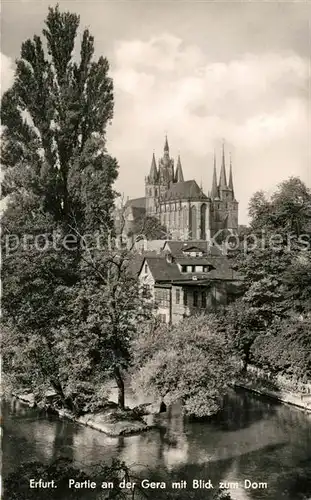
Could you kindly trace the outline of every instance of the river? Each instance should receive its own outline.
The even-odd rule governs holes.
[[[81,467],[86,469],[93,464],[108,461],[113,457],[119,458],[148,478],[150,471],[166,471],[170,477],[183,479],[191,483],[194,478],[211,478],[212,482],[242,483],[246,480],[267,483],[267,487],[263,489],[232,488],[230,492],[233,500],[295,500],[299,498],[299,489],[307,487],[300,481],[309,474],[311,461],[311,415],[294,408],[279,404],[243,391],[230,393],[222,418],[215,423],[189,422],[181,417],[178,407],[171,407],[168,412],[156,417],[161,425],[160,429],[129,437],[111,438],[97,431],[66,420],[40,414],[34,409],[29,408],[16,399],[3,403],[4,434],[3,439],[3,477],[24,462],[35,460],[45,463],[61,456],[68,457]]]

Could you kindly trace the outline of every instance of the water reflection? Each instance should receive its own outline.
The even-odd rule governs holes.
[[[250,490],[241,489],[232,491],[232,497],[236,500],[279,499],[294,500],[293,494],[300,480],[301,488],[308,488],[308,483],[298,478],[308,476],[311,458],[311,417],[298,410],[264,400],[246,393],[237,392],[230,395],[221,418],[213,422],[189,422],[182,417],[178,406],[171,407],[167,413],[158,415],[156,419],[161,428],[136,436],[112,438],[93,430],[56,417],[40,414],[15,400],[5,403],[3,408],[4,424],[3,452],[4,458],[3,475],[5,475],[23,462],[34,460],[45,462],[64,456],[70,458],[78,465],[87,469],[92,464],[109,461],[114,456],[124,461],[144,477],[155,477],[164,476],[175,480],[186,479],[190,484],[193,478],[204,479],[211,478],[216,484],[220,481],[243,482],[245,478],[260,482],[268,482],[268,491]]]

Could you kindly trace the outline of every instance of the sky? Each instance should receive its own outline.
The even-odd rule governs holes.
[[[103,54],[108,58],[115,89],[115,110],[113,122],[107,133],[107,147],[109,152],[117,158],[120,167],[117,189],[127,197],[144,196],[144,178],[149,172],[153,151],[158,159],[163,154],[164,138],[167,133],[171,154],[175,159],[180,153],[185,180],[195,178],[207,194],[211,186],[214,150],[220,167],[221,141],[225,141],[226,161],[232,156],[235,194],[240,204],[240,223],[246,223],[248,202],[254,192],[261,190],[271,193],[279,183],[291,176],[298,176],[311,186],[311,1],[280,2],[228,1],[152,1],[130,0],[93,1],[59,0],[60,10],[69,10],[80,15],[80,32],[77,38],[78,44],[83,29],[87,27],[95,37],[96,58]],[[14,65],[23,41],[41,32],[48,7],[57,2],[41,0],[2,0],[1,82],[3,91],[10,87],[14,74]]]

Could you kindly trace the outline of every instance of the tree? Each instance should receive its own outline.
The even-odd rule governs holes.
[[[302,319],[296,316],[282,320],[275,320],[267,335],[262,336],[258,336],[253,346],[253,355],[255,356],[257,365],[265,368],[276,374],[283,374],[298,380],[306,382],[311,379],[311,337],[310,333],[311,323],[311,318],[309,317]]]
[[[78,412],[76,395],[83,390],[96,392],[99,382],[113,373],[119,385],[120,393],[119,404],[124,407],[124,390],[121,371],[128,364],[128,343],[137,315],[133,310],[140,300],[138,283],[127,272],[125,263],[128,259],[109,247],[109,239],[114,233],[113,213],[115,196],[114,183],[118,172],[116,160],[110,157],[106,150],[106,129],[113,116],[113,84],[108,74],[109,66],[105,57],[93,61],[94,41],[88,30],[84,30],[80,47],[80,58],[78,62],[74,59],[76,36],[79,24],[79,16],[67,12],[62,14],[58,7],[50,8],[43,32],[47,49],[39,35],[23,43],[13,86],[3,95],[1,115],[4,128],[2,144],[2,161],[4,168],[4,194],[9,196],[8,208],[3,218],[3,278],[4,282],[2,302],[3,322],[8,333],[4,343],[4,368],[14,381],[41,394],[51,386],[57,393],[62,405]]]
[[[2,140],[2,161],[5,171],[3,194],[37,196],[39,204],[38,208],[51,215],[54,220],[64,225],[75,220],[80,226],[87,224],[88,229],[100,219],[111,226],[112,222],[109,216],[113,207],[114,195],[111,184],[117,177],[117,162],[106,154],[105,147],[105,130],[113,115],[113,84],[108,74],[109,66],[106,58],[100,57],[97,62],[93,61],[94,41],[88,30],[84,30],[80,50],[80,62],[74,62],[73,55],[80,16],[67,12],[61,14],[57,8],[50,8],[43,33],[47,47],[45,54],[43,41],[38,35],[22,44],[20,58],[17,63],[14,85],[3,95],[1,117],[4,128]]]
[[[222,326],[224,326],[226,331],[226,336],[231,346],[241,359],[243,363],[243,371],[247,371],[247,367],[251,360],[251,352],[252,346],[256,339],[264,330],[264,321],[258,312],[258,308],[250,306],[243,298],[237,300],[229,305],[221,314],[219,318],[222,322]]]
[[[111,377],[115,380],[118,390],[118,404],[124,410],[125,404],[124,374],[131,364],[132,360],[130,349],[131,342],[139,324],[144,321],[149,319],[152,312],[152,308],[142,295],[141,287],[136,276],[132,274],[130,264],[134,254],[126,249],[112,249],[105,251],[88,251],[81,266],[82,281],[73,291],[69,315],[67,319],[68,323],[61,334],[62,339],[61,346],[63,356],[67,356],[72,367],[70,371],[75,381],[79,375],[82,381],[91,377],[95,386]],[[77,368],[79,373],[75,374],[76,361],[81,355],[85,360],[85,371],[81,372],[81,367]]]
[[[245,277],[246,294],[245,299],[251,306],[258,307],[262,315],[265,315],[267,325],[271,322],[276,314],[281,317],[287,315],[290,309],[302,310],[306,305],[306,300],[303,307],[298,299],[300,294],[307,298],[309,293],[308,279],[302,277],[309,264],[303,264],[303,260],[309,261],[311,240],[311,191],[297,178],[292,178],[281,184],[269,200],[262,192],[256,193],[250,201],[249,210],[251,218],[250,230],[236,260],[235,265]]]
[[[173,327],[162,327],[143,332],[133,343],[133,351],[136,361],[135,366],[141,366],[135,374],[133,385],[136,389],[154,395],[171,403],[178,401],[182,402],[183,409],[186,414],[201,417],[213,414],[220,409],[222,398],[233,379],[235,371],[232,361],[232,357],[225,338],[219,335],[214,329],[214,317],[192,317]]]

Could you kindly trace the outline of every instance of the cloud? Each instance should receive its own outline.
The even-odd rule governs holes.
[[[7,90],[10,88],[13,82],[15,69],[14,68],[15,65],[13,60],[9,57],[2,53],[1,54],[0,58],[1,68],[1,95]]]
[[[256,189],[267,188],[269,177],[263,178],[262,171],[270,171],[272,181],[282,181],[287,175],[303,175],[306,159],[302,150],[307,150],[308,136],[308,86],[310,77],[308,61],[293,52],[252,54],[247,53],[226,62],[209,60],[208,51],[204,52],[199,46],[185,45],[181,39],[172,35],[164,34],[145,40],[119,41],[115,46],[113,77],[116,91],[116,102],[115,117],[110,137],[111,149],[120,161],[120,187],[129,194],[136,196],[143,192],[143,183],[153,149],[157,148],[157,154],[161,154],[164,134],[167,130],[173,154],[180,150],[184,163],[185,172],[188,177],[203,178],[207,192],[211,179],[211,159],[213,151],[223,136],[234,151],[236,166],[236,190],[248,199]],[[245,213],[247,202],[245,198],[241,208]],[[282,162],[275,163],[278,151]],[[136,170],[134,179],[127,172]],[[246,182],[245,173],[247,173],[247,190],[242,183]]]

